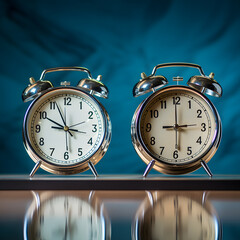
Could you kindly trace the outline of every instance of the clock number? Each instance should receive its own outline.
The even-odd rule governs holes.
[[[82,153],[82,148],[78,148],[78,156],[82,156],[83,152]]]
[[[155,137],[151,137],[150,142],[151,145],[155,145]]]
[[[204,123],[201,124],[202,128],[201,131],[204,132],[206,131],[206,124]]]
[[[89,118],[89,119],[93,119],[93,112],[91,111],[88,112]]]
[[[173,153],[173,158],[176,159],[178,158],[178,151],[176,149]]]
[[[201,136],[197,139],[196,143],[199,143],[201,146],[202,142]]]
[[[150,110],[150,114],[152,119],[154,116],[154,118],[158,118],[159,114],[158,110]]]
[[[161,151],[160,150],[160,155],[162,155],[165,147],[160,147]]]
[[[65,97],[64,100],[64,105],[71,105],[71,98],[69,97]]]
[[[199,109],[197,111],[198,116],[197,114],[197,118],[202,118],[202,111],[203,110]]]
[[[56,102],[50,102],[50,110],[55,110],[56,104]]]
[[[88,142],[87,143],[87,144],[92,145],[92,138],[90,138]]]
[[[52,156],[55,149],[56,148],[50,148],[51,151],[50,156]]]
[[[36,125],[35,128],[35,132],[38,133],[42,130],[41,129],[40,125]]]
[[[82,100],[79,104],[80,108],[81,111],[82,109]]]
[[[191,155],[192,153],[192,147],[188,147],[187,150],[187,155]]]
[[[180,97],[173,97],[173,104],[176,105],[180,105]]]
[[[92,124],[93,127],[92,132],[97,132],[97,124]]]
[[[162,101],[160,101],[161,107],[161,109],[166,109],[166,100]]]
[[[64,154],[64,159],[67,160],[69,159],[69,154],[70,153],[66,152]]]
[[[190,110],[191,108],[191,104],[192,106],[191,101],[190,99],[188,102],[188,106]]]
[[[44,138],[40,138],[39,141],[39,145],[42,146],[44,145]]]
[[[47,112],[43,111],[42,113],[41,111],[39,112],[40,118],[41,119],[46,119],[47,117]]]
[[[151,123],[147,123],[146,126],[146,132],[150,132],[151,130]]]

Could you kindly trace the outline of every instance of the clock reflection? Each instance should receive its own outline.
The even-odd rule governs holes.
[[[110,223],[106,215],[103,204],[101,204],[93,192],[83,195],[84,194],[79,195],[75,193],[71,192],[66,193],[62,192],[47,192],[34,193],[33,191],[34,199],[26,214],[24,224],[24,240],[52,240],[56,239],[61,240],[76,240],[82,239],[86,240],[95,239],[110,239],[111,231]]]
[[[160,239],[177,240],[212,240],[221,239],[221,229],[220,222],[210,202],[206,200],[205,193],[201,194],[186,194],[180,193],[178,194],[169,192],[165,193],[161,192],[152,192],[154,193],[147,192],[148,195],[138,210],[132,230],[133,239],[140,240],[155,240]]]

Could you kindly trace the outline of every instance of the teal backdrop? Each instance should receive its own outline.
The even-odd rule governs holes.
[[[219,149],[209,164],[213,174],[240,174],[240,79],[240,2],[231,0],[225,1],[212,0],[208,1],[180,1],[176,0],[162,1],[143,1],[139,0],[117,1],[90,1],[8,0],[1,0],[0,5],[0,57],[1,101],[0,134],[0,174],[28,174],[35,165],[24,149],[22,139],[22,124],[25,112],[30,103],[23,103],[21,99],[22,91],[28,84],[29,77],[39,78],[42,71],[48,68],[64,66],[81,66],[89,68],[95,78],[100,73],[110,92],[109,99],[99,99],[108,111],[112,122],[112,140],[109,148],[104,158],[95,166],[100,174],[139,174],[144,171],[145,165],[137,155],[131,143],[130,128],[131,119],[136,108],[144,98],[144,96],[134,99],[132,95],[132,89],[134,85],[140,78],[140,72],[150,73],[155,65],[167,62],[189,62],[201,65],[206,74],[214,71],[216,80],[223,86],[223,98],[210,98],[218,110],[222,120],[223,130],[223,136]],[[182,68],[159,70],[158,73],[167,76],[171,83],[172,76],[181,75],[186,83],[190,76],[199,74],[197,70]],[[48,78],[56,86],[63,80],[69,80],[75,85],[83,75],[68,72],[64,73],[49,74]],[[204,173],[202,168],[195,173]],[[44,173],[41,169],[38,173]]]

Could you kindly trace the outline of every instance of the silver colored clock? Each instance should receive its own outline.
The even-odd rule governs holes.
[[[136,97],[144,94],[150,91],[154,92],[140,104],[136,110],[133,117],[131,127],[132,142],[136,151],[140,157],[147,165],[144,175],[145,177],[152,168],[162,173],[175,175],[180,174],[185,174],[194,171],[203,166],[209,176],[213,176],[207,164],[213,156],[219,145],[221,138],[221,120],[217,111],[213,104],[205,95],[206,94],[217,97],[222,96],[222,88],[213,78],[214,74],[212,72],[209,77],[205,75],[202,69],[199,65],[188,63],[168,63],[157,65],[153,70],[152,75],[146,76],[143,72],[142,79],[134,86],[133,95]],[[156,76],[156,70],[165,67],[188,67],[197,68],[200,72],[201,76],[192,76],[188,82],[188,86],[172,85],[174,86],[164,87],[168,82],[164,76]],[[180,77],[175,77],[172,79],[178,82],[184,79]]]
[[[111,124],[109,116],[107,112],[103,106],[93,95],[105,98],[108,96],[108,89],[101,81],[101,75],[97,79],[93,79],[89,70],[82,67],[62,67],[43,70],[40,80],[36,81],[30,77],[30,84],[24,91],[22,97],[24,102],[35,99],[28,108],[24,117],[23,132],[24,145],[30,157],[36,163],[30,175],[32,177],[39,167],[49,172],[62,175],[79,173],[91,169],[94,175],[98,176],[95,166],[101,159],[108,149],[111,137]],[[79,71],[87,73],[89,77],[80,80],[76,87],[72,87],[69,82],[63,81],[60,87],[54,87],[50,81],[44,80],[45,74],[57,71]]]

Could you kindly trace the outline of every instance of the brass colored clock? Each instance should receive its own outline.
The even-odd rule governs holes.
[[[136,151],[142,160],[148,165],[145,171],[144,176],[153,168],[160,172],[167,174],[183,174],[191,172],[203,166],[209,176],[213,176],[206,163],[212,158],[218,147],[221,139],[221,121],[218,113],[212,102],[204,95],[206,94],[218,97],[222,96],[222,91],[221,87],[213,78],[213,73],[208,77],[204,74],[202,69],[199,65],[186,63],[170,63],[157,65],[153,70],[153,72],[149,77],[142,73],[142,79],[135,85],[133,93],[135,97],[146,93],[152,90],[154,92],[140,104],[136,110],[133,117],[131,127],[132,142]],[[188,86],[175,85],[161,88],[168,83],[167,79],[163,76],[155,76],[157,68],[170,67],[183,67],[181,66],[198,68],[201,74],[200,76],[194,76],[189,79]],[[174,80],[179,81],[183,79],[175,76]]]

